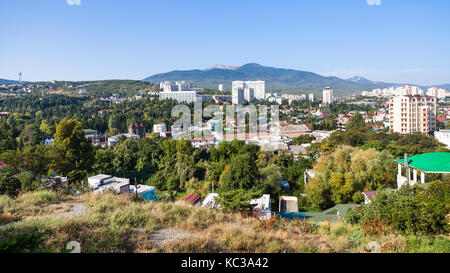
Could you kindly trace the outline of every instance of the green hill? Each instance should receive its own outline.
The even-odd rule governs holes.
[[[329,86],[337,91],[337,95],[348,95],[354,93],[355,91],[368,90],[379,87],[376,83],[362,83],[344,80],[336,77],[326,77],[311,72],[287,69],[268,67],[257,64],[247,64],[235,69],[224,69],[216,68],[208,70],[200,70],[174,71],[166,73],[158,74],[148,77],[144,81],[155,83],[163,81],[176,81],[183,80],[195,82],[198,87],[209,88],[217,88],[217,84],[224,84],[226,89],[231,89],[231,82],[237,80],[266,80],[266,91],[303,91],[308,92],[321,91],[324,87]]]

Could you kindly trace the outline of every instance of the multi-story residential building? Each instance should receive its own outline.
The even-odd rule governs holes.
[[[183,81],[178,81],[174,83],[173,83],[169,81],[164,81],[166,82],[160,82],[160,89],[164,92],[190,91],[196,87],[195,83]]]
[[[337,130],[345,131],[347,123],[348,123],[351,118],[351,116],[343,114],[340,114],[337,119]]]
[[[236,105],[240,105],[244,104],[244,89],[242,88],[234,88],[234,86],[233,85],[232,96],[232,103]]]
[[[265,81],[233,81],[232,84],[232,92],[239,89],[240,88],[244,90],[245,99],[246,101],[251,102],[254,98],[257,99],[265,99]]]
[[[334,103],[334,92],[330,87],[326,87],[323,91],[323,101],[322,103],[326,105],[330,105],[330,104]]]
[[[160,100],[168,99],[172,99],[176,100],[181,103],[183,102],[188,103],[194,102],[197,101],[202,101],[202,97],[198,96],[196,91],[178,91],[174,92],[171,91],[167,92],[160,92],[159,95]]]
[[[244,100],[248,102],[252,102],[255,98],[254,93],[254,89],[252,88],[247,88],[245,89],[244,90]]]
[[[223,84],[219,84],[218,86],[218,90],[220,91],[224,91],[224,85]]]
[[[153,132],[156,133],[166,132],[167,131],[166,124],[163,122],[159,122],[161,123],[155,124],[153,126]]]
[[[315,94],[311,93],[309,95],[309,101],[312,102],[314,101],[314,95]]]
[[[445,98],[447,94],[446,90],[441,88],[432,87],[428,89],[426,94],[429,96],[434,97],[441,99],[441,98]]]
[[[255,99],[265,99],[265,81],[247,81],[246,84],[248,88],[253,89]]]
[[[372,97],[386,97],[404,95],[425,95],[425,91],[419,87],[415,86],[403,85],[405,86],[400,86],[381,89],[374,89],[371,91],[364,91],[360,94],[363,96]],[[434,97],[443,98],[447,96],[447,91],[443,89],[432,87],[427,90],[426,95]]]
[[[429,96],[409,95],[400,96],[392,97],[389,102],[390,116],[390,132],[393,133],[407,134],[414,133],[421,133],[426,134],[435,131],[437,122],[436,120],[437,116],[437,99]]]

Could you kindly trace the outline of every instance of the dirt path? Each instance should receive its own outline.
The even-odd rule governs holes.
[[[184,231],[179,229],[167,228],[169,229],[162,229],[153,234],[149,236],[150,241],[158,247],[163,247],[168,243],[171,241],[178,239],[183,239],[192,238],[196,236],[196,235]]]
[[[49,213],[44,215],[38,215],[28,216],[18,220],[10,222],[0,226],[0,228],[4,228],[10,225],[25,221],[29,221],[34,219],[46,217],[74,217],[83,215],[88,212],[90,208],[86,205],[84,201],[68,200],[70,201],[61,201],[58,203],[49,205],[46,209],[47,209]]]
[[[61,204],[65,204],[66,208],[68,207],[66,206],[71,206],[70,210],[65,212],[59,213],[56,215],[65,217],[74,216],[78,216],[86,214],[89,210],[90,208],[82,201],[62,201]]]

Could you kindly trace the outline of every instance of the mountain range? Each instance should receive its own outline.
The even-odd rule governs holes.
[[[239,67],[235,67],[223,65],[217,65],[207,69],[202,70],[196,69],[197,70],[174,71],[166,73],[157,74],[144,79],[145,82],[158,83],[162,81],[178,81],[182,80],[189,81],[196,83],[198,87],[207,88],[217,88],[218,84],[224,84],[226,89],[230,91],[232,81],[239,80],[266,80],[266,90],[273,91],[287,91],[320,92],[325,87],[329,86],[337,92],[336,95],[340,96],[349,95],[361,90],[371,90],[377,88],[383,88],[404,85],[399,83],[388,83],[373,81],[358,76],[347,79],[343,79],[333,76],[327,77],[312,72],[289,69],[277,68],[263,66],[255,63],[250,63]],[[450,84],[437,86],[446,89],[450,89]],[[428,88],[427,86],[423,86],[412,84],[423,88]]]
[[[0,79],[0,85],[6,85],[15,84],[18,82],[13,80]]]

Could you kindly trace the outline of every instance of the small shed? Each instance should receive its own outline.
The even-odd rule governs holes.
[[[293,196],[281,196],[279,200],[279,211],[282,212],[298,212],[298,201],[297,197]]]
[[[156,196],[156,191],[154,186],[144,185],[138,184],[137,187],[137,193],[141,195],[145,200],[149,201],[158,200],[158,196]],[[130,185],[130,193],[136,193],[135,187],[134,185]]]

